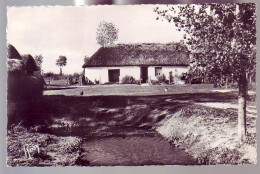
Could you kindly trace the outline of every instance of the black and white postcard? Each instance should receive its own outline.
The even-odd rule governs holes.
[[[6,165],[11,167],[22,166],[38,167],[53,166],[136,166],[167,165],[190,166],[219,165],[245,165],[257,163],[256,122],[257,118],[256,99],[256,3],[232,3],[228,4],[208,3],[207,4],[137,5],[59,6],[11,6],[7,8],[7,139],[7,148]]]

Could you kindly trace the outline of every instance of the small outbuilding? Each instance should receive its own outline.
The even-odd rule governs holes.
[[[84,70],[84,74],[87,78],[93,82],[98,81],[101,83],[105,83],[109,82],[113,83],[120,82],[123,77],[127,76],[132,76],[135,80],[139,80],[142,83],[146,83],[150,80],[157,80],[159,75],[160,76],[164,75],[166,79],[169,79],[170,72],[174,76],[179,76],[183,73],[188,72],[189,62],[189,52],[186,46],[182,43],[170,43],[164,44],[158,43],[128,44],[118,44],[100,48],[87,60],[83,66]]]

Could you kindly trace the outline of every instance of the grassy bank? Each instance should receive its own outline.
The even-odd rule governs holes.
[[[37,132],[37,127],[33,127],[30,129],[26,128],[19,124],[10,129],[7,133],[7,165],[15,167],[16,166],[74,166],[79,155],[81,138],[70,136],[63,137]],[[29,157],[28,153],[24,154],[29,151],[31,156]],[[39,149],[36,149],[38,145]]]
[[[237,140],[237,113],[235,110],[227,109],[225,110],[196,105],[189,105],[184,107],[179,111],[163,120],[162,124],[156,128],[156,130],[174,144],[184,149],[188,153],[197,159],[198,164],[207,164],[211,165],[218,164],[256,164],[257,159],[256,142],[256,118],[248,116],[248,126],[250,132],[246,142],[240,145]]]

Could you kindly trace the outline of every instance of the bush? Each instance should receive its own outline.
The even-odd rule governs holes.
[[[159,84],[158,80],[151,80],[151,84],[154,85],[159,85],[160,83]]]
[[[129,76],[127,75],[123,77],[121,81],[122,84],[136,84],[137,82],[133,76]]]
[[[164,74],[161,75],[157,76],[156,76],[158,83],[165,83],[166,82],[166,78]]]
[[[256,83],[248,83],[248,90],[251,90],[256,91]]]
[[[95,79],[94,84],[100,84],[100,81]]]
[[[86,77],[85,78],[84,82],[85,80],[84,85],[94,85],[94,83]]]
[[[191,84],[201,84],[202,82],[202,78],[200,77],[193,77],[191,80]]]
[[[180,80],[187,80],[188,76],[188,74],[186,73],[182,73],[180,77]]]
[[[56,74],[53,75],[53,80],[61,80],[62,78],[60,75]]]

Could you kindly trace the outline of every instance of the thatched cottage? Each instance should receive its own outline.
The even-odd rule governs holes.
[[[96,80],[102,83],[111,82],[120,82],[122,78],[126,76],[126,75],[134,77],[137,80],[141,80],[142,83],[146,83],[150,80],[157,80],[157,76],[165,75],[166,79],[169,79],[169,74],[171,71],[173,76],[182,74],[188,71],[189,61],[189,55],[187,47],[182,43],[178,43],[160,44],[154,43],[150,44],[146,43],[147,44],[119,44],[106,47],[102,47],[98,49],[96,53],[93,54],[83,66],[84,70],[85,77],[94,82]]]

